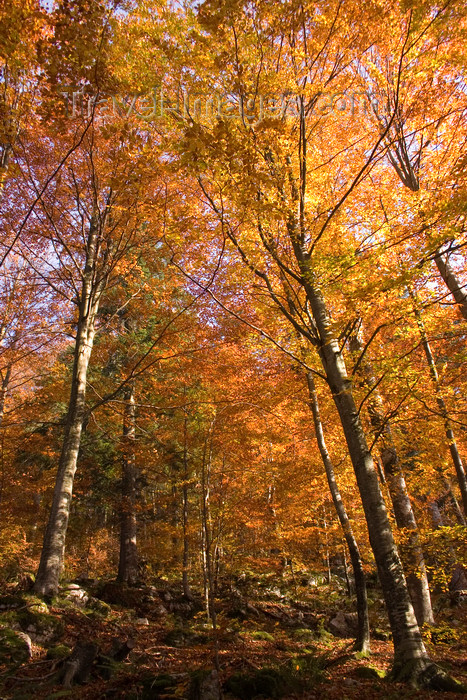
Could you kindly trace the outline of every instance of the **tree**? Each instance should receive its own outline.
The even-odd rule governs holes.
[[[283,33],[279,59],[268,36],[272,21],[257,7],[240,19],[237,10],[220,9],[213,3],[206,3],[199,9],[204,28],[228,45],[231,40],[231,67],[241,103],[247,93],[256,94],[263,83],[260,74],[255,74],[256,88],[251,82],[251,68],[245,70],[244,65],[254,65],[246,39],[249,31],[260,35],[270,53],[263,53],[262,67],[267,76],[266,63],[284,66],[288,80],[295,74],[296,97],[294,103],[297,114],[289,130],[282,119],[257,127],[243,117],[236,122],[219,119],[212,129],[197,123],[187,129],[186,149],[208,207],[216,215],[223,234],[229,239],[266,293],[279,308],[292,327],[311,343],[317,352],[343,428],[367,520],[370,539],[383,589],[394,640],[394,676],[422,682],[431,666],[424,647],[407,590],[405,579],[376,474],[336,331],[323,290],[323,273],[317,249],[327,242],[331,231],[336,229],[345,204],[366,174],[382,145],[388,129],[375,136],[362,152],[355,153],[350,171],[348,159],[333,191],[314,174],[309,177],[310,163],[319,159],[319,120],[315,120],[314,130],[306,121],[317,99],[294,61],[298,43],[303,57],[317,55],[308,45],[308,39],[321,47],[318,67],[311,64],[324,85],[338,79],[340,62],[332,59],[332,42],[339,29],[339,9],[326,8],[326,29],[321,33],[305,29],[310,19],[304,7],[297,10],[294,23],[289,19],[290,34]],[[285,277],[297,309],[299,322],[290,312],[280,292]],[[410,30],[409,26],[402,43],[400,59],[403,63]],[[309,201],[318,202],[314,217],[309,210]],[[334,168],[344,166],[336,150]],[[223,53],[225,63],[229,63],[228,50]],[[355,43],[360,32],[355,28]]]
[[[64,437],[52,507],[44,539],[44,544],[35,587],[38,593],[49,595],[56,591],[63,562],[66,532],[83,423],[86,412],[86,379],[95,335],[100,303],[105,292],[125,270],[125,266],[134,264],[131,251],[143,236],[148,243],[145,214],[140,206],[140,188],[145,176],[144,171],[139,171],[129,151],[136,146],[134,138],[118,143],[108,142],[93,130],[83,141],[82,146],[68,166],[67,178],[62,176],[53,193],[49,191],[41,198],[42,229],[47,231],[47,242],[59,262],[59,267],[50,270],[46,280],[54,290],[76,306],[76,334],[74,346],[74,361]],[[43,233],[30,232],[35,244],[32,255],[28,252],[30,246],[22,245],[22,253],[34,267],[45,237]],[[140,141],[140,151],[136,150],[136,161],[147,146]],[[76,216],[69,218],[67,211],[76,211]]]
[[[316,437],[318,446],[325,469],[329,487],[333,501],[344,535],[349,551],[354,574],[357,600],[358,629],[355,647],[359,651],[368,651],[370,646],[370,639],[368,609],[366,585],[359,549],[337,485],[334,468],[325,440],[321,421],[317,394],[312,372],[307,372],[307,379],[310,401],[310,406],[313,416]]]
[[[376,439],[381,443],[380,455],[385,479],[388,486],[397,525],[401,529],[409,533],[405,556],[403,560],[408,588],[419,626],[434,623],[428,579],[415,515],[408,492],[403,470],[403,460],[399,455],[393,436],[390,420],[385,416],[383,400],[378,390],[378,382],[368,358],[369,348],[365,347],[361,339],[361,328],[356,328],[349,337],[349,344],[355,358],[355,374],[360,377],[367,392],[366,396],[371,427]]]

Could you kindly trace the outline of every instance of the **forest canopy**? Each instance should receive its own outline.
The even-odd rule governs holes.
[[[265,613],[250,600],[264,587],[312,607],[305,630],[325,624],[317,600],[345,600],[347,631],[359,654],[369,654],[376,627],[390,650],[390,681],[447,692],[459,689],[429,643],[447,629],[467,598],[466,362],[467,314],[466,64],[467,8],[463,2],[322,0],[273,3],[237,0],[172,3],[161,0],[4,0],[0,2],[0,576],[4,594],[23,592],[22,605],[42,605],[62,622],[59,602],[67,589],[119,606],[149,587],[159,590],[158,610],[204,617],[212,659],[212,688],[200,679],[197,698],[223,691],[241,697],[303,691],[311,676],[309,661],[300,686],[296,674],[263,689],[258,678],[241,691],[222,652],[228,607],[234,598],[243,618],[275,614],[278,625],[298,612]],[[89,642],[60,664],[49,675],[66,686],[88,679],[100,651]],[[7,635],[29,629],[0,610],[0,664]],[[134,648],[127,643],[105,656],[122,663]],[[453,627],[452,638],[465,653],[466,640]],[[40,638],[35,653],[40,660],[48,645]],[[179,609],[162,596],[180,596]],[[372,605],[381,600],[377,624]],[[282,640],[285,661],[293,657]]]

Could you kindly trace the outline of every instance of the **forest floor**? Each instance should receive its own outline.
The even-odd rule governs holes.
[[[207,622],[201,597],[190,602],[166,581],[160,580],[149,586],[130,588],[110,582],[87,582],[64,587],[59,596],[47,605],[11,584],[0,600],[0,700],[77,698],[91,700],[102,698],[215,700],[218,695],[216,656],[224,698],[299,698],[336,700],[359,699],[435,698],[442,700],[458,698],[456,693],[418,691],[404,685],[391,682],[384,677],[391,665],[392,646],[380,591],[370,590],[370,613],[372,632],[372,649],[369,657],[352,653],[352,629],[355,623],[354,602],[336,585],[299,585],[270,576],[242,576],[220,588],[216,601],[217,632]],[[448,596],[435,598],[437,626],[424,632],[428,652],[450,675],[467,685],[467,605],[450,606]],[[92,646],[91,659],[84,670],[85,683],[67,683],[66,674],[70,667],[70,652],[84,643]],[[12,635],[16,634],[17,649],[12,646]],[[26,651],[24,645],[29,642],[24,633],[33,641]]]

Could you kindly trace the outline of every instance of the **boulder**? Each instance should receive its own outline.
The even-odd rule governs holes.
[[[331,619],[329,623],[329,628],[332,634],[335,636],[347,638],[355,635],[358,629],[358,619],[356,613],[346,613],[339,611],[334,618]]]
[[[65,592],[64,599],[79,607],[85,608],[90,598],[89,594],[86,591],[75,584],[69,584],[74,588],[68,588]]]
[[[111,606],[103,601],[90,595],[86,607],[91,610],[95,611],[103,616],[107,616],[112,610]]]
[[[42,646],[46,646],[58,642],[64,634],[64,622],[59,618],[49,614],[33,612],[29,609],[18,613],[17,619],[22,631],[26,633],[34,642]]]
[[[0,629],[0,663],[5,663],[22,664],[27,662],[32,655],[31,637],[23,632],[11,629],[7,627],[0,628]]]

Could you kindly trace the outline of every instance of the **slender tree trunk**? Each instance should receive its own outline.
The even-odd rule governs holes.
[[[324,503],[323,506],[323,521],[322,519],[323,524],[325,543],[325,552],[326,574],[326,581],[329,586],[331,582],[330,554],[329,549],[329,541],[327,529],[328,529],[327,525],[326,510]]]
[[[352,391],[352,386],[331,321],[322,292],[316,284],[311,255],[305,243],[309,234],[305,225],[305,203],[307,164],[305,111],[302,99],[300,115],[300,178],[299,187],[291,180],[292,198],[298,206],[298,213],[290,211],[287,227],[291,244],[300,270],[300,282],[305,292],[313,321],[313,333],[322,364],[340,419],[352,462],[368,528],[370,543],[374,554],[393,637],[394,649],[393,675],[397,678],[408,678],[413,682],[423,682],[422,675],[431,664],[426,652],[409,595],[401,561],[393,536],[378,478]]]
[[[202,495],[202,505],[201,510],[203,535],[206,584],[206,591],[207,613],[214,625],[216,614],[213,598],[213,577],[212,554],[212,533],[210,509],[210,473],[211,447],[208,443],[208,439],[211,438],[211,430],[207,438],[206,438],[203,455],[201,479]]]
[[[95,322],[104,285],[104,277],[96,281],[96,263],[98,232],[98,224],[93,220],[90,227],[86,251],[86,260],[79,305],[79,314],[74,354],[74,360],[71,383],[71,389],[65,426],[65,431],[59,463],[51,509],[44,537],[41,557],[34,588],[36,593],[49,596],[57,594],[60,574],[63,568],[66,537],[72,497],[74,477],[76,470],[85,410],[86,386],[87,372],[95,335]]]
[[[332,498],[344,535],[349,551],[355,581],[357,601],[358,628],[355,646],[358,651],[368,651],[370,647],[370,638],[366,584],[359,549],[352,530],[351,525],[336,482],[334,468],[325,440],[320,414],[317,394],[312,373],[308,371],[307,378],[309,397],[309,405],[313,415],[315,432],[319,450],[325,469],[326,475]]]
[[[423,552],[420,541],[417,523],[408,492],[402,467],[393,438],[390,423],[385,420],[383,402],[379,392],[375,389],[377,385],[373,370],[368,361],[361,364],[361,374],[364,384],[371,392],[368,399],[368,411],[372,427],[381,444],[380,456],[384,474],[393,506],[397,527],[407,532],[408,538],[403,555],[403,562],[406,575],[407,585],[419,626],[428,623],[434,625],[434,620],[429,587]],[[362,344],[356,333],[350,338],[350,350],[357,358],[363,350]]]
[[[0,427],[2,426],[5,408],[6,399],[11,376],[12,367],[10,363],[7,367],[4,375],[2,374],[0,386]]]
[[[439,516],[441,519],[441,513],[440,508],[448,501],[449,501],[453,510],[456,520],[459,525],[465,526],[466,522],[461,510],[458,502],[452,490],[451,485],[448,479],[444,477],[442,480],[445,487],[446,487],[446,491],[433,501],[440,515]],[[440,526],[444,525],[441,521]]]
[[[330,320],[324,299],[320,290],[312,284],[313,276],[306,258],[301,256],[302,277],[319,338],[319,353],[341,422],[354,469],[367,523],[371,547],[374,554],[393,637],[394,649],[393,677],[419,682],[425,670],[431,665],[424,646],[408,591],[402,565],[394,539],[376,471],[352,392],[352,387],[340,349],[338,341],[332,333]]]
[[[466,285],[463,285],[452,268],[449,263],[447,254],[438,249],[434,258],[436,265],[441,276],[452,295],[458,306],[458,308],[464,319],[467,319],[467,298]]]
[[[213,541],[212,525],[210,507],[210,485],[212,450],[212,440],[216,416],[215,416],[211,424],[208,436],[206,437],[203,456],[202,467],[202,512],[203,538],[205,549],[204,555],[205,567],[205,585],[207,609],[208,618],[211,620],[213,633],[214,659],[214,664],[217,674],[217,680],[219,684],[220,672],[219,647],[217,620],[217,614],[215,602],[212,547]]]
[[[2,146],[0,153],[0,199],[3,194],[4,186],[8,171],[9,162],[12,149],[12,144],[8,143]]]
[[[448,490],[450,502],[456,518],[456,520],[459,525],[466,526],[466,520],[463,514],[457,499],[452,489],[450,482],[446,478],[445,482]]]
[[[189,479],[188,466],[187,435],[187,423],[188,419],[185,414],[184,423],[184,446],[183,455],[184,475],[182,493],[183,502],[182,507],[183,544],[182,577],[182,583],[184,596],[191,600],[192,596],[188,578],[190,559],[188,532],[189,515],[188,506],[188,477]]]
[[[351,579],[350,581],[348,566],[347,561],[347,557],[345,543],[343,546],[343,555],[344,571],[346,582],[348,595],[350,599],[352,596],[352,588]]]
[[[424,351],[429,368],[436,395],[436,399],[440,413],[443,419],[446,437],[448,441],[452,461],[454,465],[461,494],[464,513],[467,517],[467,482],[465,470],[458,450],[456,441],[446,404],[443,397],[436,366],[420,312],[417,307],[414,295],[412,294],[414,305],[414,311],[421,338]]]
[[[120,553],[117,580],[132,585],[136,584],[138,577],[137,526],[136,505],[137,490],[136,483],[137,477],[134,446],[136,434],[135,429],[135,420],[136,416],[135,405],[135,388],[133,380],[125,388],[124,398],[123,439],[121,507],[120,520]]]

